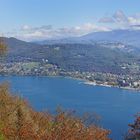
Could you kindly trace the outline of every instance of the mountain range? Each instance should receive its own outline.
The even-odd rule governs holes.
[[[99,41],[92,43],[64,43],[48,44],[40,45],[40,44],[22,41],[15,38],[2,38],[7,45],[8,49],[8,51],[5,58],[5,61],[10,62],[37,62],[42,63],[42,60],[48,60],[48,63],[56,65],[60,68],[69,71],[85,71],[106,72],[118,74],[123,73],[129,73],[131,68],[134,64],[136,66],[135,67],[139,65],[140,57],[134,53],[135,52],[130,50],[132,50],[132,46],[130,45],[126,45],[122,43],[103,41]],[[123,68],[127,66],[129,66],[129,68],[123,69]]]
[[[67,44],[65,43],[72,44],[76,44],[74,43],[83,44],[93,44],[101,42],[102,43],[121,43],[128,47],[128,44],[130,48],[130,45],[132,50],[136,49],[136,50],[138,49],[139,51],[140,47],[140,30],[134,30],[130,29],[132,30],[128,29],[130,30],[124,29],[126,30],[116,30],[100,32],[96,32],[90,33],[86,35],[78,37],[67,38],[56,40],[46,40],[38,42],[36,43],[43,44]]]

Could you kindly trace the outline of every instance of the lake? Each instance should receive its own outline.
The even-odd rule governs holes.
[[[24,98],[28,100],[32,106],[34,108],[38,111],[48,110],[54,112],[57,106],[61,106],[65,109],[71,110],[75,110],[77,114],[87,113],[96,113],[102,117],[100,124],[105,128],[110,129],[112,132],[110,137],[114,140],[122,140],[122,136],[124,135],[128,128],[128,124],[134,122],[134,115],[138,112],[140,112],[140,92],[133,91],[129,90],[125,90],[111,87],[95,86],[87,85],[83,84],[83,81],[68,78],[56,77],[45,77],[23,76],[15,76],[5,77],[1,76],[0,81],[9,81],[11,86],[12,91]]]

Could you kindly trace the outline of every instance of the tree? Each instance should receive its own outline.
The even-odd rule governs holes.
[[[2,38],[0,38],[0,54],[1,56],[5,54],[7,50],[7,48],[6,44]]]
[[[84,124],[85,120],[81,119],[78,118],[73,115],[73,113],[59,110],[56,115],[51,115],[50,113],[44,112],[37,112],[33,110],[30,106],[28,106],[27,102],[15,96],[11,95],[9,90],[7,84],[3,84],[5,85],[0,85],[0,140],[109,140],[108,136],[110,132],[93,124],[94,125],[86,125]]]
[[[136,117],[136,119],[133,124],[129,124],[130,130],[129,130],[127,135],[125,139],[126,140],[140,140],[140,114],[138,114],[134,117]]]

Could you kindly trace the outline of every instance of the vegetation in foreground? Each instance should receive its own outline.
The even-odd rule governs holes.
[[[140,114],[138,114],[134,117],[136,117],[136,119],[133,124],[129,124],[130,129],[129,130],[127,135],[126,136],[125,140],[140,140]]]
[[[52,115],[48,113],[44,113],[36,112],[28,105],[26,101],[23,100],[18,97],[11,95],[8,86],[8,84],[4,84],[0,85],[0,140],[109,140],[108,136],[110,132],[106,130],[98,127],[95,125],[91,125],[87,126],[85,125],[83,120],[75,117],[67,112],[63,112],[61,111],[56,114],[58,115]]]

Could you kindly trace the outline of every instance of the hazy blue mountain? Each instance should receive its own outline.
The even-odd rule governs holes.
[[[82,45],[82,43],[85,44],[86,44],[84,39],[84,43],[83,40],[82,42],[80,38],[76,37],[70,37],[72,38],[68,38],[56,39],[51,39],[39,41],[33,42],[35,43],[43,45],[48,44],[48,45],[59,44],[72,44],[81,43]],[[88,42],[87,41],[87,43],[88,43]]]
[[[52,40],[46,40],[38,42],[40,44],[71,44],[79,43],[80,44],[90,44],[101,43],[105,42],[106,44],[115,43],[115,44],[118,43],[124,44],[127,48],[128,44],[130,48],[131,45],[131,50],[135,50],[140,49],[140,30],[112,30],[114,31],[100,32],[96,32],[92,33],[79,37],[68,38],[64,39]]]
[[[112,30],[114,31],[102,32],[91,33],[84,36],[80,37],[81,40],[96,41],[115,41],[131,45],[139,47],[140,45],[140,30]]]

